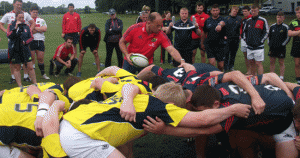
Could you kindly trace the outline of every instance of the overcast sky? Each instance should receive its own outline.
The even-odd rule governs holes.
[[[69,3],[73,3],[75,7],[75,9],[78,8],[83,8],[88,5],[91,8],[95,8],[95,0],[23,0],[23,2],[27,2],[29,1],[33,3],[37,3],[39,7],[52,6],[57,7],[63,4],[67,5],[66,6],[66,8]],[[13,0],[5,0],[3,1],[8,1],[9,3],[13,3]]]

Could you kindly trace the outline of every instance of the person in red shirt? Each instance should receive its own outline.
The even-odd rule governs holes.
[[[77,58],[77,49],[76,45],[79,41],[79,35],[81,30],[82,24],[80,16],[78,13],[74,12],[74,4],[70,3],[68,6],[69,12],[68,12],[63,16],[62,29],[62,38],[66,39],[67,36],[71,36],[73,39],[73,45],[75,49],[75,58]]]
[[[51,60],[50,61],[50,68],[49,75],[53,75],[53,69],[57,69],[56,70],[54,73],[55,77],[58,77],[58,75],[63,67],[66,66],[67,68],[65,71],[65,75],[74,76],[71,74],[75,67],[78,61],[75,57],[75,49],[73,45],[72,46],[73,38],[69,36],[65,38],[65,43],[64,43],[57,47],[55,54]],[[71,57],[69,57],[69,54],[71,54]]]
[[[196,5],[196,7],[197,13],[191,16],[190,20],[193,21],[193,16],[195,17],[197,24],[198,22],[199,29],[203,32],[204,23],[210,16],[204,12],[203,12],[205,7],[203,3],[202,2],[198,2]],[[195,63],[195,57],[197,52],[197,48],[201,49],[200,50],[201,56],[201,61],[202,63],[206,63],[205,51],[201,48],[201,36],[199,36],[194,32],[192,32],[192,37],[193,41],[192,42],[194,47],[192,59],[192,62]]]
[[[178,62],[185,63],[184,59],[183,59],[179,53],[172,45],[166,34],[161,30],[163,20],[160,14],[156,12],[150,14],[147,22],[135,24],[128,28],[120,40],[119,45],[122,52],[125,56],[123,66],[123,68],[131,73],[135,73],[136,71],[140,72],[143,68],[133,66],[132,61],[131,63],[130,56],[134,53],[139,53],[146,56],[149,60],[149,64],[153,64],[153,58],[154,52],[160,45],[169,52],[174,59]],[[126,44],[130,43],[127,48]]]

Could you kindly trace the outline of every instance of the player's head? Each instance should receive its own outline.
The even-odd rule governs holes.
[[[64,92],[65,95],[67,95],[67,93],[70,88],[71,87],[77,83],[81,81],[81,79],[79,77],[71,76],[67,78],[63,84]]]
[[[294,120],[295,126],[295,127],[299,132],[300,130],[300,99],[299,99],[295,101],[297,102],[296,103],[292,111],[293,113]]]
[[[23,4],[22,0],[14,0],[13,2],[13,6],[15,11],[21,11],[22,9],[22,2]]]
[[[110,9],[109,10],[109,14],[111,19],[115,19],[116,17],[116,10],[112,8]]]
[[[157,32],[161,31],[161,28],[163,24],[163,20],[160,14],[156,12],[154,12],[150,14],[148,18],[147,25],[149,25],[150,32],[155,33],[159,33]]]
[[[248,6],[244,6],[242,9],[243,16],[246,17],[250,15],[250,7]]]
[[[16,21],[24,22],[24,12],[20,11],[17,11],[15,14],[16,17]]]
[[[149,82],[150,78],[154,76],[156,76],[156,74],[151,71],[144,71],[140,72],[138,75],[137,73],[137,77],[140,81],[141,80]]]
[[[280,11],[280,12],[277,13],[276,19],[278,24],[280,24],[284,22],[285,17],[284,13]]]
[[[215,17],[215,18],[219,16],[220,10],[218,4],[214,4],[212,7],[211,11],[210,11],[213,17]]]
[[[252,5],[251,10],[251,12],[254,17],[257,16],[258,16],[259,12],[259,7],[256,5]]]
[[[166,19],[170,19],[171,17],[171,12],[170,11],[166,11],[164,15]]]
[[[155,92],[159,86],[164,84],[168,82],[167,80],[160,76],[154,75],[156,76],[152,76],[149,80],[149,83],[153,84],[152,85],[152,91]]]
[[[142,11],[140,15],[140,17],[142,21],[143,22],[147,22],[149,15],[150,14],[145,11]]]
[[[234,17],[237,16],[239,10],[238,6],[232,6],[230,15]]]
[[[66,48],[68,48],[72,46],[73,41],[73,37],[69,36],[65,38],[65,44]]]
[[[142,8],[142,11],[144,11],[148,13],[149,15],[151,11],[151,8],[148,6],[144,5]]]
[[[82,99],[76,102],[71,105],[69,111],[71,111],[77,108],[81,105],[86,104],[86,105],[92,102],[91,100],[87,99]]]
[[[201,2],[197,2],[196,6],[196,10],[198,14],[202,14],[203,10],[204,12],[205,5]]]
[[[188,17],[188,12],[189,12],[187,8],[181,8],[180,10],[180,14],[181,20],[186,20]]]
[[[156,97],[162,101],[166,103],[171,103],[178,106],[179,107],[186,108],[186,103],[185,105],[186,99],[186,97],[184,92],[182,86],[173,82],[169,82],[159,86],[155,92],[153,93],[155,97]]]
[[[221,96],[219,91],[213,87],[212,87],[208,85],[202,85],[197,87],[193,94],[190,102],[192,105],[194,110],[199,111],[205,110],[206,109],[210,109],[214,108],[214,109],[219,107],[220,103]]]
[[[69,3],[68,6],[69,12],[73,13],[74,11],[74,4],[73,3]]]
[[[89,25],[88,28],[89,33],[92,35],[94,34],[96,27],[96,25],[92,23],[92,24]]]
[[[298,6],[295,10],[297,19],[300,19],[300,6]]]
[[[38,16],[38,12],[39,10],[37,6],[34,6],[30,8],[30,13],[32,18],[36,18]]]

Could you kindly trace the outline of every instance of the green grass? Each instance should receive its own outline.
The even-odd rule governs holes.
[[[139,157],[143,158],[148,157],[194,157],[194,146],[185,142],[186,138],[180,138],[150,134],[140,139],[136,140],[134,147],[134,151],[135,157]],[[65,41],[61,37],[61,24],[63,15],[43,15],[40,17],[44,18],[49,28],[45,34],[46,38],[45,45],[45,68],[47,75],[49,71],[49,61],[53,56],[57,47]],[[105,43],[103,40],[105,33],[105,23],[109,16],[98,13],[93,14],[81,14],[82,26],[84,27],[94,22],[98,28],[99,27],[102,33],[101,32],[102,39],[100,43],[99,50],[100,62],[105,63],[106,52]],[[92,65],[94,61],[94,57],[88,48],[84,57],[82,69],[82,79],[94,76],[97,72],[96,66]],[[290,53],[292,42],[290,42],[287,47],[287,53],[285,61],[286,68],[285,75],[285,80],[288,81],[295,82],[294,65],[293,59],[290,55]],[[9,89],[18,86],[15,84],[12,85],[8,84],[10,77],[10,72],[8,64],[0,64],[0,74],[1,78],[0,83],[0,89]],[[123,32],[124,33],[128,27],[135,23],[136,15],[117,15],[123,22],[124,27]],[[235,69],[245,73],[246,69],[242,52],[239,49],[236,58]],[[160,65],[160,48],[158,48],[155,53],[155,59],[154,63],[163,67],[164,68],[172,68],[169,64]],[[269,47],[266,44],[265,51],[264,71],[269,73],[269,58],[267,55]],[[0,36],[3,39],[0,43],[0,49],[7,49],[7,41],[6,34],[1,31]],[[63,83],[67,77],[62,75],[58,78],[51,76],[51,81],[57,83]],[[47,80],[42,79],[38,67],[36,70],[37,78],[37,82],[46,82]],[[267,18],[269,26],[270,25],[276,22],[275,16],[268,16]],[[293,15],[288,15],[285,22],[287,24],[296,17]],[[117,60],[116,53],[114,53],[112,59],[112,65],[117,65]],[[199,50],[197,51],[196,62],[201,62],[201,58]],[[279,66],[277,62],[276,73],[279,74]],[[77,66],[72,74],[76,75],[78,69]],[[23,82],[23,86],[29,83]]]

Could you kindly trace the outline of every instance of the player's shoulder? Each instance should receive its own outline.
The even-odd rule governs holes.
[[[283,23],[282,26],[286,27],[288,30],[289,26],[287,24]]]
[[[276,27],[277,23],[275,23],[271,25],[270,28],[272,27]]]

